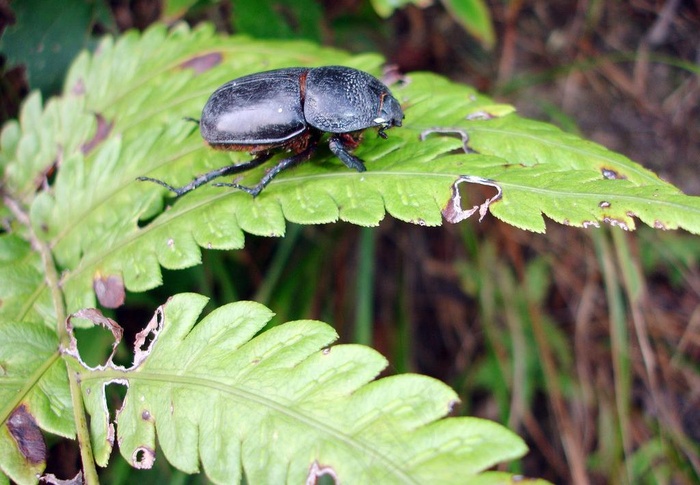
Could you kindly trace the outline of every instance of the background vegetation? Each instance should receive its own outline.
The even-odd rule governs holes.
[[[415,371],[434,376],[456,388],[463,403],[458,412],[500,421],[526,439],[532,450],[520,465],[523,473],[562,482],[691,483],[699,479],[700,389],[700,242],[689,234],[642,229],[629,235],[618,229],[572,229],[547,222],[547,235],[529,234],[490,218],[437,228],[416,227],[388,218],[375,230],[341,224],[289,227],[285,239],[249,237],[245,249],[234,252],[204,251],[204,264],[188,270],[163,272],[164,285],[148,293],[130,294],[115,318],[121,322],[142,322],[168,296],[186,290],[212,295],[211,307],[251,298],[273,308],[281,322],[298,318],[317,318],[333,323],[343,340],[370,344],[391,360],[391,372]],[[522,114],[546,119],[628,155],[693,195],[700,195],[697,47],[700,43],[700,14],[693,2],[575,2],[571,1],[489,2],[482,24],[467,26],[451,1],[384,11],[380,2],[143,2],[65,2],[60,11],[51,11],[53,2],[23,1],[10,4],[16,21],[4,34],[3,116],[11,118],[29,85],[50,94],[60,87],[66,68],[78,49],[91,46],[95,35],[184,18],[193,23],[207,19],[224,30],[265,38],[303,38],[360,52],[381,51],[400,71],[435,70],[517,106]],[[72,477],[79,460],[71,442],[55,442],[49,471]],[[106,474],[116,481],[128,479],[129,468],[115,464]],[[486,26],[494,27],[493,45]],[[298,280],[306,282],[300,298]],[[38,61],[47,54],[55,63]]]

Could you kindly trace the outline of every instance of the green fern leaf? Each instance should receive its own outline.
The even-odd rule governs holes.
[[[212,168],[249,160],[247,154],[216,152],[205,147],[195,125],[182,118],[197,117],[211,90],[229,79],[258,70],[295,65],[346,64],[378,74],[383,59],[374,55],[353,56],[303,42],[257,41],[216,36],[209,26],[191,31],[183,25],[169,32],[160,25],[140,35],[132,32],[116,40],[104,39],[96,55],[81,54],[68,73],[63,97],[51,100],[42,112],[39,96],[30,97],[18,122],[7,124],[0,138],[0,161],[8,194],[29,206],[35,232],[50,244],[62,272],[69,311],[96,305],[91,286],[100,275],[117,275],[131,291],[143,291],[161,284],[160,267],[183,268],[200,263],[200,247],[234,249],[244,246],[244,232],[272,236],[284,235],[286,220],[304,224],[318,224],[341,220],[365,226],[376,226],[387,214],[408,222],[429,225],[461,220],[478,209],[482,217],[488,211],[508,224],[543,233],[546,216],[563,224],[585,227],[608,223],[632,230],[638,220],[657,228],[681,228],[700,234],[700,198],[688,196],[627,158],[546,124],[520,118],[510,106],[498,104],[468,88],[427,73],[409,73],[402,85],[391,88],[406,109],[405,127],[390,130],[388,141],[367,133],[356,154],[367,162],[368,172],[349,171],[323,146],[310,162],[281,174],[255,199],[236,190],[206,186],[175,201],[159,186],[134,180],[139,176],[152,176],[177,186]],[[475,208],[461,207],[460,191],[469,190],[470,182],[494,186],[500,195]],[[48,169],[58,164],[54,186],[35,195]],[[428,129],[460,131],[467,140],[434,135],[420,137]],[[255,183],[274,160],[243,176],[242,183]],[[164,201],[172,206],[163,212]]]
[[[31,249],[30,243],[15,234],[1,234],[0,239],[0,292],[2,303],[0,307],[0,322],[26,321],[39,322],[52,322],[53,308],[49,293],[42,290],[44,282],[44,277],[42,263],[38,254]]]
[[[18,483],[34,483],[46,464],[45,447],[38,428],[63,437],[73,437],[75,433],[71,401],[65,363],[57,350],[57,335],[43,324],[37,323],[1,321],[0,326],[0,364],[2,371],[0,378],[0,462],[0,469]]]
[[[386,365],[385,359],[370,348],[357,345],[327,346],[338,337],[330,326],[310,320],[283,324],[252,338],[273,316],[268,309],[254,302],[240,302],[221,307],[193,326],[207,298],[192,294],[176,295],[158,311],[144,333],[137,336],[135,364],[127,370],[110,363],[93,370],[81,363],[74,343],[65,351],[76,358],[70,366],[78,373],[91,422],[97,462],[105,466],[113,441],[105,399],[105,387],[113,382],[128,386],[123,406],[117,415],[116,434],[121,453],[134,467],[151,465],[157,440],[169,462],[189,474],[202,470],[215,482],[238,483],[244,475],[250,483],[302,483],[315,473],[329,473],[344,482],[379,483],[461,483],[496,463],[521,456],[527,448],[518,437],[496,423],[474,418],[443,418],[458,399],[453,390],[432,378],[407,374],[372,381]]]

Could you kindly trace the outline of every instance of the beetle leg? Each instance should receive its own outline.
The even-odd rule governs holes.
[[[329,149],[349,168],[354,169],[359,172],[362,172],[366,170],[364,163],[361,159],[349,153],[349,149],[354,148],[353,144],[356,145],[356,143],[351,143],[345,140],[338,135],[330,136],[329,143]]]
[[[270,183],[272,179],[282,171],[286,169],[294,166],[310,158],[314,152],[317,146],[315,143],[311,143],[301,152],[292,156],[282,160],[273,167],[265,174],[257,185],[250,187],[240,185],[236,183],[218,183],[213,185],[220,186],[232,187],[246,192],[254,197],[255,197]]]
[[[232,174],[243,172],[256,167],[270,159],[273,153],[262,153],[249,162],[241,164],[235,164],[216,169],[199,176],[187,185],[177,188],[170,185],[160,180],[143,176],[136,179],[140,181],[148,181],[156,183],[175,193],[177,197],[181,196],[203,185],[216,178]]]

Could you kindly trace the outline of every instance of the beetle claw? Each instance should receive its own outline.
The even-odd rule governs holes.
[[[366,167],[361,159],[349,153],[348,143],[339,137],[337,136],[332,136],[329,140],[329,149],[349,168],[354,169],[359,172],[363,172],[366,171]]]
[[[240,185],[236,183],[216,183],[212,186],[219,187],[231,187],[245,192],[249,194],[254,197],[255,197],[262,191],[262,187],[258,185],[251,187]]]
[[[238,189],[248,193],[249,194],[253,197],[256,197],[261,191],[263,187],[256,186],[252,187],[242,186],[237,184],[233,184],[234,187]]]

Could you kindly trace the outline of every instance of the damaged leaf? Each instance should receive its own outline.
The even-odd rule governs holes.
[[[502,197],[502,192],[499,186],[494,182],[490,180],[478,177],[462,176],[452,185],[452,196],[447,205],[442,212],[444,218],[449,222],[454,223],[458,223],[468,218],[478,211],[479,215],[479,221],[482,221],[491,205]],[[486,199],[486,201],[467,210],[463,209],[459,187],[462,182],[491,186],[497,190],[496,195]]]
[[[46,456],[46,446],[42,434],[33,417],[24,404],[14,410],[7,421],[6,425],[11,437],[15,442],[20,453],[29,466],[34,466],[40,464],[45,464]]]
[[[161,268],[180,269],[201,264],[201,248],[234,249],[244,247],[244,232],[268,236],[284,236],[286,220],[301,224],[322,224],[339,220],[365,226],[376,226],[387,214],[406,222],[430,226],[464,219],[476,203],[480,217],[488,213],[516,227],[543,233],[546,216],[562,224],[585,227],[609,224],[632,230],[639,221],[657,228],[681,228],[700,234],[700,198],[686,196],[651,172],[620,155],[547,124],[521,118],[508,105],[501,105],[469,88],[429,73],[409,73],[390,88],[405,109],[404,126],[390,130],[385,141],[369,130],[355,153],[366,162],[367,172],[352,172],[323,147],[311,160],[281,174],[256,198],[229,188],[206,186],[175,200],[161,186],[135,181],[138,176],[156,177],[178,186],[213,168],[251,159],[243,152],[224,153],[206,148],[196,125],[187,118],[198,118],[205,101],[215,88],[230,79],[253,72],[293,65],[345,64],[379,75],[383,61],[378,55],[355,56],[306,43],[283,41],[261,43],[245,38],[216,36],[209,25],[193,30],[181,25],[170,31],[158,25],[141,34],[130,33],[117,40],[105,38],[94,55],[81,53],[68,74],[64,96],[52,100],[43,107],[39,96],[31,96],[24,105],[19,122],[10,122],[0,135],[0,160],[9,193],[29,206],[33,229],[53,247],[69,312],[88,307],[118,305],[120,293],[100,284],[103,275],[119,275],[126,291],[144,291],[162,284]],[[500,198],[462,205],[473,185],[461,182],[470,179],[491,181]],[[243,175],[240,183],[249,184],[258,180],[276,159]],[[48,290],[39,278],[29,292],[46,302]],[[428,130],[439,133],[452,132],[460,136],[422,136]],[[50,188],[46,184],[46,171],[57,168]]]
[[[1,321],[0,326],[0,424],[0,470],[17,483],[32,483],[45,467],[45,447],[40,429],[63,437],[73,437],[75,432],[65,363],[59,356],[57,335],[43,324]]]
[[[409,73],[392,89],[407,113],[404,126],[390,130],[386,141],[369,131],[355,153],[367,162],[367,172],[354,173],[323,148],[310,161],[282,174],[256,199],[235,190],[206,186],[175,201],[160,186],[135,181],[138,176],[154,176],[177,186],[213,168],[250,159],[245,153],[223,153],[206,148],[194,122],[211,91],[232,78],[266,69],[296,65],[346,64],[379,75],[384,61],[377,55],[356,56],[304,42],[257,41],[216,35],[210,25],[193,29],[180,25],[170,30],[162,26],[103,40],[93,54],[84,52],[76,59],[66,79],[64,95],[44,102],[36,92],[27,98],[18,120],[6,123],[0,136],[4,232],[0,239],[0,469],[17,482],[33,481],[42,465],[27,467],[19,445],[6,425],[13,412],[23,405],[43,431],[69,437],[75,434],[65,359],[81,374],[97,460],[106,463],[118,432],[123,441],[122,451],[134,466],[149,467],[155,455],[157,437],[166,455],[183,470],[196,470],[200,463],[213,480],[230,480],[258,450],[276,466],[253,463],[248,477],[276,480],[269,473],[290,473],[296,481],[352,473],[352,463],[366,465],[361,476],[401,477],[401,473],[415,473],[421,481],[477,463],[468,473],[522,452],[521,442],[493,423],[467,419],[441,420],[455,396],[430,379],[409,375],[369,382],[385,363],[364,347],[340,346],[321,352],[336,336],[318,322],[294,322],[252,339],[270,317],[269,311],[253,304],[238,304],[213,313],[194,328],[200,297],[175,298],[139,336],[134,366],[125,370],[110,363],[103,368],[87,369],[69,354],[58,353],[57,309],[64,300],[68,313],[91,307],[119,305],[123,291],[141,292],[162,284],[161,268],[178,269],[201,264],[201,248],[234,249],[244,247],[246,233],[281,237],[287,222],[322,224],[337,220],[374,227],[388,214],[405,222],[435,226],[479,213],[527,230],[545,231],[545,216],[562,224],[589,228],[608,224],[631,230],[640,222],[662,229],[682,228],[700,235],[700,198],[688,196],[627,158],[547,124],[527,120],[472,89],[428,73]],[[457,450],[456,459],[432,458],[438,448],[423,449],[425,462],[410,468],[417,455],[397,456],[388,442],[418,446],[397,453],[416,453],[430,441],[452,437],[441,451]],[[115,430],[104,402],[106,385],[130,386]],[[496,190],[475,204],[471,190],[485,184]],[[259,179],[269,164],[245,174],[242,184]],[[459,133],[459,139],[436,135],[420,139],[425,130]],[[482,444],[468,453],[462,437],[472,437]],[[51,288],[48,283],[46,260],[59,278]],[[300,435],[299,430],[309,431],[309,439],[297,445]],[[232,464],[222,458],[232,453],[241,459]],[[23,218],[8,209],[9,202],[19,207]],[[88,320],[101,320],[99,313],[85,313]],[[37,243],[45,244],[48,254],[39,255]],[[114,322],[102,320],[118,336]],[[282,472],[279,463],[296,463]]]
[[[517,458],[527,450],[521,439],[498,424],[475,418],[445,418],[457,401],[456,393],[441,382],[427,377],[408,374],[373,380],[388,362],[371,348],[355,345],[328,346],[338,337],[331,327],[316,321],[292,321],[255,336],[273,315],[265,306],[248,301],[223,306],[196,323],[207,298],[189,293],[172,297],[157,313],[134,345],[137,357],[128,369],[114,364],[111,358],[102,366],[91,368],[82,363],[75,344],[65,351],[76,359],[70,363],[80,378],[84,402],[90,414],[98,464],[105,466],[113,441],[108,437],[114,424],[121,454],[135,467],[152,467],[157,442],[169,462],[186,473],[204,472],[216,483],[239,483],[244,475],[250,483],[303,483],[326,474],[346,483],[359,476],[369,483],[460,483],[501,461]],[[105,400],[105,388],[113,382],[128,386],[116,423],[111,423]]]

